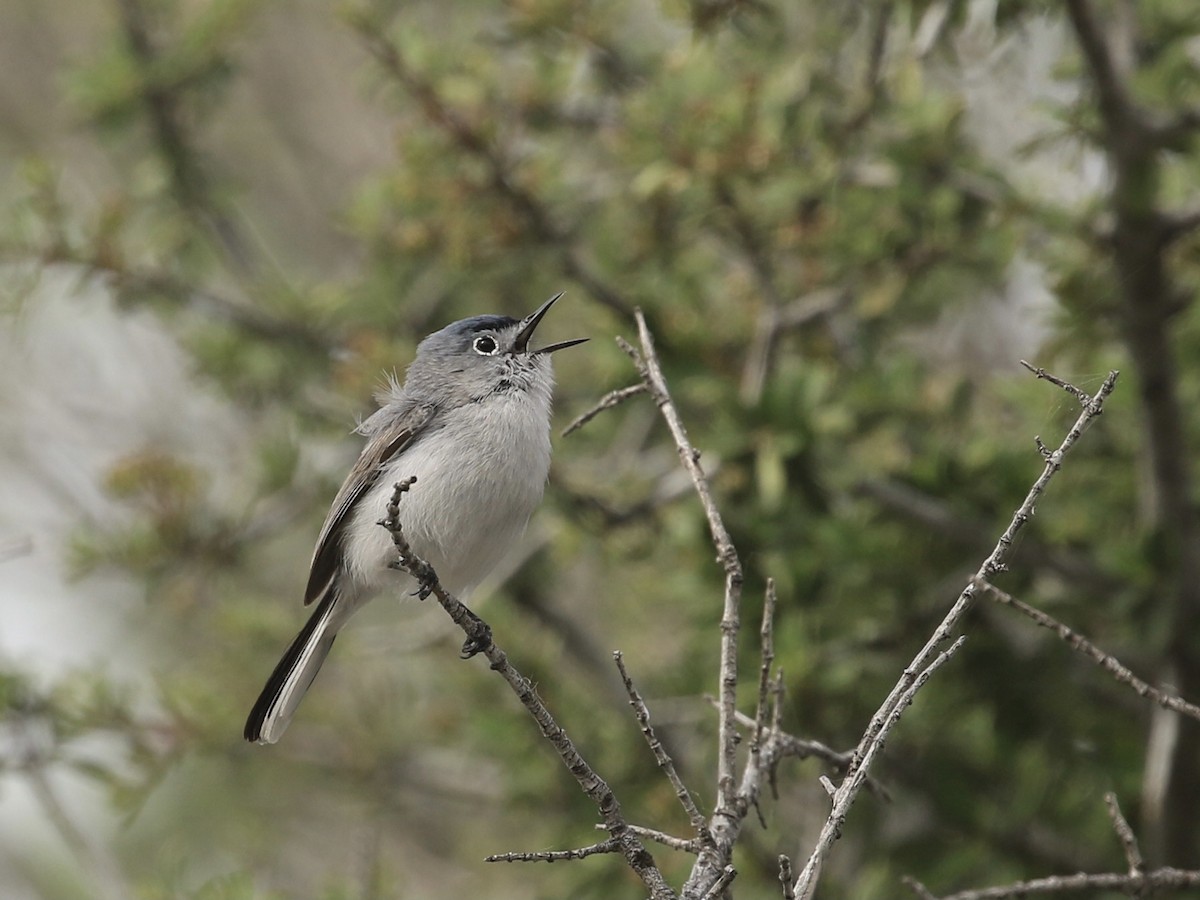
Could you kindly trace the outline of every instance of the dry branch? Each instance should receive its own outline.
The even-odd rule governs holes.
[[[864,783],[866,770],[877,753],[886,734],[920,685],[945,658],[947,653],[938,654],[937,648],[945,642],[972,604],[977,589],[973,581],[967,584],[945,617],[909,665],[873,717],[859,745],[857,759],[834,796],[833,806],[810,857],[795,884],[795,894],[804,900],[813,894],[822,862],[839,836],[846,814]],[[1045,459],[1044,468],[975,577],[985,579],[1002,570],[1016,535],[1033,516],[1036,503],[1053,477],[1061,467],[1063,460],[1093,419],[1102,413],[1104,401],[1114,389],[1118,373],[1111,371],[1095,396],[1087,397],[1081,413],[1059,447]],[[1081,396],[1079,390],[1059,379],[1056,383],[1077,397]]]
[[[484,862],[550,862],[582,859],[592,855],[622,852],[617,840],[609,839],[584,847],[575,849],[551,851],[521,852],[512,852],[501,854],[496,854],[485,857]]]
[[[1172,891],[1200,885],[1200,871],[1189,871],[1166,867],[1146,872],[1135,835],[1120,811],[1115,794],[1107,793],[1105,801],[1114,829],[1122,845],[1129,870],[1128,874],[1112,873],[1058,875],[1000,886],[960,891],[940,898],[915,879],[905,877],[904,882],[921,900],[1018,900],[1025,897],[1068,895],[1101,891],[1116,891],[1139,897],[1162,891]]]
[[[647,386],[643,381],[639,383],[609,392],[591,408],[572,421],[561,433],[561,437],[566,437],[582,427],[594,418],[601,412],[614,407],[633,396],[646,392]]]
[[[717,802],[709,827],[714,845],[701,854],[683,890],[684,898],[704,897],[712,885],[724,877],[740,827],[749,808],[744,792],[739,791],[736,778],[737,730],[736,722],[737,658],[737,638],[740,626],[740,604],[743,576],[740,560],[714,500],[708,480],[700,461],[700,453],[689,441],[685,427],[670,394],[645,317],[639,308],[635,313],[638,329],[640,351],[618,337],[618,343],[631,358],[659,409],[674,439],[682,465],[689,475],[704,512],[719,562],[724,570],[725,584],[721,629],[719,683]]]
[[[695,855],[700,853],[705,847],[705,843],[699,839],[686,839],[677,837],[658,830],[631,824],[630,829],[640,837],[658,843],[671,849]],[[603,828],[599,824],[597,828]]]
[[[1116,834],[1122,846],[1131,875],[1144,874],[1145,864],[1135,834],[1120,809],[1116,795],[1110,792],[1105,795],[1105,802]]]
[[[922,900],[1022,900],[1026,897],[1081,894],[1092,894],[1099,891],[1119,892],[1137,896],[1152,892],[1200,887],[1200,872],[1165,867],[1139,875],[1112,873],[1091,874],[1083,873],[1048,877],[981,889],[963,891],[939,897],[918,882],[911,880],[906,882]]]
[[[1048,614],[1025,603],[996,587],[986,580],[977,577],[973,581],[985,594],[999,603],[1020,611],[1040,626],[1054,631],[1073,649],[1091,659],[1121,683],[1128,685],[1139,695],[1153,701],[1161,706],[1200,721],[1200,707],[1158,688],[1152,686],[1137,677],[1114,657],[1100,649],[1068,626],[1058,621]]]
[[[636,718],[659,767],[666,776],[698,837],[704,842],[711,842],[711,838],[708,834],[704,817],[700,812],[691,794],[683,783],[671,759],[651,726],[649,710],[633,683],[624,663],[623,656],[620,651],[614,651],[613,655]]]
[[[779,872],[779,879],[781,883],[783,900],[795,900],[795,895],[793,885],[793,877],[792,864],[790,858],[785,855],[778,856]]]
[[[759,754],[768,711],[768,692],[774,656],[773,630],[777,595],[774,580],[769,578],[766,585],[762,621],[760,628],[760,665],[757,706],[755,720],[755,733],[751,748],[752,754]]]
[[[399,515],[399,504],[404,493],[411,489],[417,479],[411,478],[397,483],[384,520],[379,523],[390,533],[397,552],[396,568],[409,573],[418,581],[422,598],[432,594],[467,636],[463,649],[464,657],[483,652],[491,665],[509,685],[586,795],[596,804],[607,831],[630,867],[640,878],[655,900],[675,900],[676,895],[667,884],[649,852],[624,818],[618,800],[609,786],[591,767],[581,755],[539,697],[530,681],[513,667],[505,654],[492,640],[490,627],[443,587],[431,565],[415,554],[404,535]]]

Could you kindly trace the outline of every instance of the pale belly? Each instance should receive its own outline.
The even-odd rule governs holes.
[[[478,584],[517,543],[541,498],[549,469],[550,453],[547,412],[537,409],[527,396],[497,397],[486,406],[461,409],[443,428],[425,437],[392,461],[359,504],[346,535],[346,566],[358,593],[373,593],[393,585],[411,589],[412,582],[387,566],[397,557],[389,532],[376,523],[383,519],[396,482],[414,475],[418,480],[399,502],[399,520],[414,551],[434,566],[445,589],[462,595]]]

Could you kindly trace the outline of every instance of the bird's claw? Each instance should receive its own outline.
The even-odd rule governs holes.
[[[491,627],[484,625],[464,641],[460,654],[461,659],[469,659],[489,648],[492,643]]]

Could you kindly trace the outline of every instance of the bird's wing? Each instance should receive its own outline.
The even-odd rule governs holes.
[[[322,528],[315,548],[305,595],[305,605],[309,605],[323,594],[332,581],[342,563],[341,539],[351,513],[359,500],[376,481],[382,468],[399,453],[409,447],[430,425],[436,414],[436,407],[428,404],[414,404],[373,431],[365,447],[336,496]],[[379,509],[379,517],[383,518],[384,510]]]

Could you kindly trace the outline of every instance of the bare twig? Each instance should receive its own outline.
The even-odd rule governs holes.
[[[806,900],[813,895],[821,866],[829,848],[840,837],[846,816],[855,797],[866,781],[866,774],[876,755],[880,753],[887,737],[915,696],[931,676],[954,655],[966,640],[964,635],[958,637],[948,648],[937,655],[912,681],[900,695],[875,737],[868,745],[857,766],[853,767],[834,795],[833,807],[823,827],[816,846],[794,886],[796,897]]]
[[[629,828],[640,837],[660,844],[674,850],[696,855],[705,849],[706,843],[699,838],[687,839],[677,837],[658,830],[636,825],[630,824]],[[599,824],[597,828],[603,828]]]
[[[700,453],[691,445],[683,422],[671,398],[646,321],[639,308],[635,313],[639,333],[640,355],[634,359],[674,438],[683,467],[690,475],[707,520],[719,562],[725,571],[725,591],[721,626],[720,681],[718,694],[721,699],[721,713],[719,719],[718,808],[732,809],[736,795],[735,774],[737,734],[735,724],[737,676],[737,636],[740,626],[739,607],[743,578],[740,560],[713,497],[707,477],[700,463]]]
[[[598,401],[593,407],[576,418],[561,433],[562,438],[568,436],[581,428],[603,411],[615,407],[628,398],[646,392],[648,388],[644,382],[640,382],[624,388],[611,391]]]
[[[878,752],[881,738],[907,703],[911,702],[912,692],[933,670],[932,660],[939,646],[948,640],[962,617],[972,605],[977,588],[973,581],[968,583],[942,621],[902,674],[899,680],[872,718],[858,748],[858,759],[839,787],[832,810],[815,847],[796,884],[797,897],[807,898],[815,888],[820,865],[839,835],[842,820],[863,784],[860,775]],[[1044,468],[975,577],[984,579],[1002,570],[1017,534],[1032,517],[1036,503],[1062,464],[1063,460],[1093,419],[1102,413],[1104,402],[1114,388],[1119,373],[1112,371],[1105,379],[1096,395],[1088,398],[1080,415],[1059,446],[1045,462]],[[933,662],[945,661],[943,653]]]
[[[775,681],[772,686],[772,729],[778,733],[782,731],[782,706],[785,689],[784,682],[783,671],[781,670],[776,673]]]
[[[1022,358],[1019,363],[1032,373],[1040,380],[1045,380],[1061,388],[1080,402],[1086,408],[1092,400],[1091,395],[1070,383],[1050,373],[1041,367],[1036,367]]]
[[[779,872],[779,879],[781,884],[783,900],[795,900],[795,895],[793,885],[793,875],[791,859],[786,855],[781,854],[778,858]]]
[[[818,741],[798,737],[780,729],[777,722],[771,724],[764,733],[763,747],[770,745],[772,755],[777,758],[793,758],[801,760],[812,758],[823,762],[836,772],[846,772],[854,761],[856,755],[854,751],[839,752]],[[874,778],[868,777],[866,788],[883,800],[890,800],[890,795],[887,789]],[[754,729],[758,725],[756,720],[741,712],[737,714],[738,725]]]
[[[1200,871],[1194,871],[1165,867],[1137,875],[1117,873],[1088,874],[1084,873],[1048,877],[981,889],[961,891],[938,898],[926,890],[917,894],[924,900],[1020,900],[1032,896],[1080,894],[1101,891],[1121,892],[1135,895],[1139,892],[1178,890],[1200,886]],[[910,887],[919,886],[919,882],[908,881]]]
[[[530,681],[513,667],[505,654],[492,640],[490,627],[442,587],[432,566],[415,554],[404,535],[399,516],[399,503],[404,493],[411,489],[416,479],[410,478],[397,483],[384,520],[380,523],[390,533],[397,552],[396,567],[411,574],[419,583],[421,597],[436,596],[440,604],[467,636],[463,649],[464,657],[483,652],[491,665],[509,685],[586,795],[595,803],[612,841],[616,843],[627,863],[643,882],[654,900],[675,900],[676,895],[667,884],[649,852],[624,818],[619,802],[609,786],[584,759],[538,696]]]
[[[619,842],[610,837],[609,839],[585,847],[558,851],[512,852],[501,854],[496,854],[485,857],[484,862],[549,862],[582,859],[592,855],[622,852]]]
[[[714,900],[722,895],[726,889],[733,881],[736,877],[737,873],[735,869],[732,865],[726,865],[722,871],[720,876],[708,889],[702,896],[700,900]]]
[[[736,752],[738,736],[736,727],[737,637],[740,625],[739,608],[743,579],[741,563],[714,499],[697,450],[690,444],[685,427],[671,397],[644,315],[639,308],[634,312],[638,327],[640,352],[618,337],[618,343],[630,356],[659,408],[675,442],[683,466],[691,478],[705,515],[719,562],[726,575],[721,630],[719,685],[717,802],[709,827],[714,840],[712,850],[701,854],[684,888],[684,897],[702,896],[722,876],[731,856],[733,845],[749,807],[744,793],[739,791],[736,779]]]
[[[762,621],[760,629],[760,666],[757,705],[755,719],[755,733],[751,748],[751,752],[756,754],[760,752],[763,731],[768,710],[768,693],[771,670],[774,659],[773,628],[777,596],[774,579],[768,578],[765,591]]]
[[[638,723],[659,767],[667,778],[697,834],[702,839],[708,839],[705,818],[700,812],[691,794],[683,783],[671,759],[651,726],[649,711],[643,699],[633,683],[624,663],[623,654],[619,651],[614,651],[613,655]]]
[[[1109,792],[1104,797],[1108,812],[1116,834],[1122,845],[1131,876],[1145,873],[1145,864],[1135,834],[1120,809],[1115,793]]]
[[[1190,871],[1168,868],[1147,871],[1135,835],[1120,810],[1115,794],[1107,793],[1104,799],[1115,831],[1122,845],[1129,868],[1128,874],[1112,873],[1089,874],[1083,873],[1048,877],[1009,885],[962,891],[940,898],[940,900],[1004,900],[1039,895],[1061,895],[1101,891],[1118,891],[1137,897],[1158,891],[1200,886],[1200,871]],[[917,880],[905,876],[903,882],[923,900],[939,900],[937,896]]]
[[[974,584],[987,595],[999,603],[1017,610],[1041,626],[1055,632],[1073,649],[1091,659],[1120,682],[1129,686],[1138,694],[1162,706],[1200,721],[1200,707],[1158,688],[1152,686],[1138,678],[1114,657],[1105,652],[1063,623],[1001,590],[986,580],[976,577]]]

